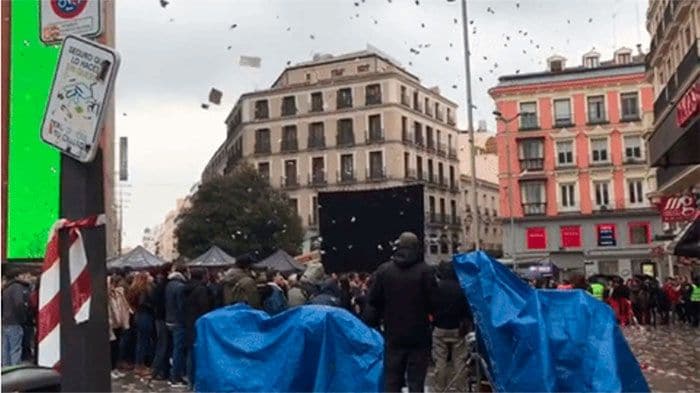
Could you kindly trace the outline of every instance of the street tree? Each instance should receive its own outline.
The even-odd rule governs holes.
[[[176,231],[178,252],[187,258],[195,258],[208,250],[214,244],[235,257],[249,252],[261,258],[280,248],[293,255],[298,252],[303,239],[303,234],[300,219],[290,204],[287,195],[283,192],[272,188],[267,180],[260,176],[254,168],[247,164],[239,164],[227,171],[225,175],[217,177],[202,183],[191,199],[191,205],[179,215]]]

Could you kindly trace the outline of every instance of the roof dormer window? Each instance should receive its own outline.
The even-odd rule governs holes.
[[[565,66],[566,59],[564,57],[555,55],[547,59],[548,67],[549,71],[552,72],[560,72],[564,70]]]
[[[599,66],[600,64],[600,56],[599,52],[591,51],[583,55],[583,63],[584,67],[589,68],[594,68]]]
[[[621,48],[616,51],[615,50],[614,56],[615,64],[626,64],[631,63],[632,59],[632,53],[631,49],[627,48]]]

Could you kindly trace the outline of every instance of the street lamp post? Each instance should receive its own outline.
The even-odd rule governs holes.
[[[510,153],[510,141],[507,137],[508,132],[508,125],[519,117],[522,113],[518,113],[512,117],[507,119],[502,116],[501,112],[497,111],[493,112],[497,122],[502,122],[504,125],[505,149],[505,155],[507,164],[508,184],[508,200],[510,236],[510,247],[511,257],[513,260],[513,270],[517,275],[517,261],[515,255],[515,239],[514,226],[513,203],[512,169]]]
[[[471,207],[475,218],[475,250],[479,250],[481,245],[480,242],[480,220],[477,205],[478,201],[477,188],[477,177],[476,170],[474,130],[473,123],[473,112],[471,83],[470,62],[469,39],[468,26],[467,5],[466,0],[462,0],[461,4],[462,8],[462,16],[463,38],[465,61],[465,76],[466,92],[467,108],[468,128],[470,148],[471,181],[472,195]]]

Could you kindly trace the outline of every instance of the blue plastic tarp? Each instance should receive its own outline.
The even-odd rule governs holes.
[[[483,252],[474,252],[455,256],[453,262],[463,290],[470,304],[486,356],[492,383],[496,391],[541,392],[648,392],[649,388],[637,362],[616,322],[610,307],[581,290],[536,290],[531,288],[507,268]]]
[[[377,392],[383,389],[383,339],[377,331],[368,327],[347,311],[336,307],[320,306],[308,306],[296,307],[272,317],[241,303],[213,311],[201,317],[196,323],[197,335],[195,345],[195,391],[203,392]]]

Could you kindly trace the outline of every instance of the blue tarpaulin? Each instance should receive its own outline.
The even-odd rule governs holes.
[[[195,345],[195,391],[202,392],[377,392],[383,389],[383,337],[344,309],[324,306],[308,306],[296,307],[272,317],[241,303],[213,311],[201,317],[196,323],[197,335]]]
[[[483,252],[455,255],[453,261],[461,286],[470,304],[486,356],[492,383],[496,391],[541,392],[648,392],[649,388],[637,362],[616,322],[610,307],[581,290],[534,290],[504,266]]]

